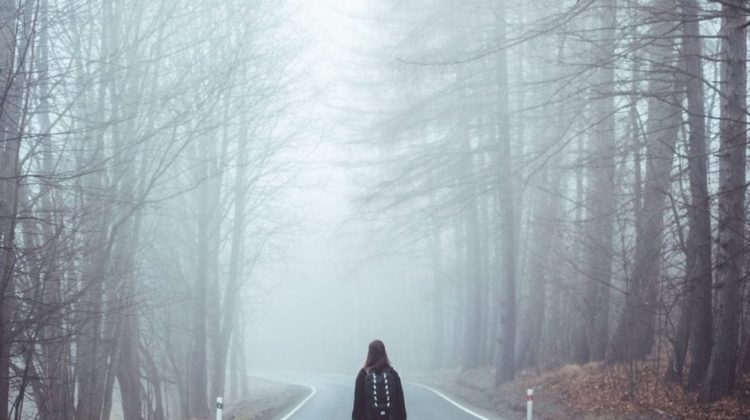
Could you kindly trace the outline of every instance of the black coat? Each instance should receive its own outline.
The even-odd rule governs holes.
[[[356,377],[354,400],[352,415],[352,420],[367,420],[366,415],[366,410],[365,377],[366,373],[364,369],[361,369]],[[395,385],[393,389],[392,400],[391,420],[407,420],[403,390],[400,378],[396,371],[392,369],[393,376],[395,377]]]

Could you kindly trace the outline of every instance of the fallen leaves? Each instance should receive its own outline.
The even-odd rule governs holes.
[[[494,370],[490,368],[465,371],[449,371],[435,372],[424,380],[471,405],[486,408],[507,418],[518,418],[519,412],[525,412],[526,388],[534,388],[534,419],[573,420],[654,420],[658,419],[691,420],[729,420],[750,419],[750,375],[741,378],[734,396],[712,404],[706,404],[699,401],[696,395],[685,392],[679,384],[668,384],[663,381],[663,368],[666,364],[651,360],[627,366],[623,365],[606,366],[600,363],[582,365],[566,365],[540,373],[525,373],[520,375],[516,381],[506,384],[500,389],[494,388]]]
[[[750,377],[742,378],[735,396],[710,404],[700,402],[696,395],[685,392],[679,384],[667,384],[662,381],[663,372],[655,370],[656,364],[651,362],[640,362],[629,366],[618,365],[608,366],[598,363],[581,366],[569,365],[541,375],[525,376],[516,381],[518,387],[528,387],[541,386],[561,400],[577,415],[610,418],[696,419],[750,419],[750,399],[746,397],[750,391]]]

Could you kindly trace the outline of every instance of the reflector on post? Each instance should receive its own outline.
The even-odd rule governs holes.
[[[216,402],[216,420],[222,420],[223,412],[223,398],[221,397],[217,397]]]
[[[527,389],[527,420],[532,420],[533,400],[533,389]]]

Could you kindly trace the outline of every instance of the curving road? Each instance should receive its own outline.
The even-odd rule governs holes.
[[[305,386],[311,390],[307,398],[291,412],[285,415],[281,420],[345,420],[351,418],[354,382],[355,376],[325,373],[280,373],[263,376],[277,381]],[[499,418],[476,413],[474,409],[464,407],[436,391],[418,384],[411,383],[405,378],[403,383],[409,420],[498,420]]]

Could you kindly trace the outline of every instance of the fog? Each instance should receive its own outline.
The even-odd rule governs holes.
[[[373,244],[366,224],[357,221],[358,193],[339,157],[346,155],[334,146],[318,146],[308,157],[303,176],[309,186],[290,194],[285,199],[293,203],[299,217],[297,226],[284,240],[282,255],[272,257],[255,271],[252,290],[246,300],[251,312],[247,320],[250,330],[248,358],[252,366],[261,370],[276,369],[286,370],[299,369],[356,372],[363,362],[368,343],[376,337],[384,340],[392,354],[393,362],[405,367],[417,368],[426,366],[426,349],[431,343],[431,307],[429,273],[414,262],[421,257],[419,250],[409,250],[405,244]]]
[[[428,264],[424,259],[425,250],[392,236],[375,241],[377,229],[389,229],[370,220],[363,202],[368,192],[356,178],[361,171],[357,167],[370,150],[356,143],[367,142],[371,135],[363,130],[373,130],[380,121],[369,116],[351,122],[351,112],[342,109],[362,99],[364,111],[375,112],[384,104],[371,97],[366,83],[384,83],[382,74],[390,65],[372,69],[379,59],[372,48],[365,45],[368,35],[367,14],[373,12],[366,2],[339,4],[328,2],[310,2],[303,7],[313,21],[309,24],[315,40],[308,47],[309,73],[304,74],[314,86],[306,105],[315,118],[304,131],[313,149],[303,151],[297,176],[305,185],[284,198],[296,212],[298,224],[281,247],[283,255],[261,266],[254,277],[262,295],[248,299],[253,312],[248,319],[250,330],[248,358],[252,366],[261,369],[300,369],[338,371],[353,374],[362,366],[369,341],[378,338],[386,342],[394,364],[403,368],[424,369],[429,365],[429,346],[434,345],[433,295]]]
[[[250,377],[277,377],[280,372],[358,373],[372,339],[384,340],[393,366],[406,375],[475,373],[499,387],[523,375],[550,371],[564,365],[649,367],[659,379],[712,402],[732,395],[750,368],[750,289],[747,285],[747,3],[740,0],[465,0],[6,0],[0,4],[0,262],[0,419],[207,418],[218,395],[238,404],[251,396]],[[634,398],[645,389],[634,369],[628,369],[622,398]]]

